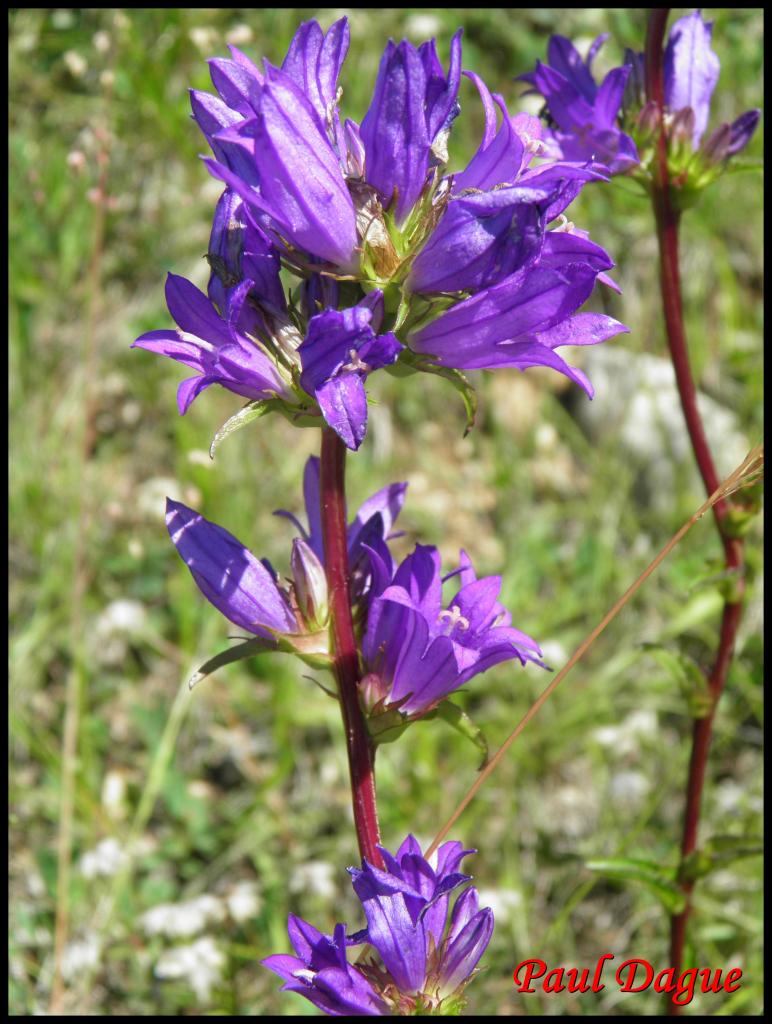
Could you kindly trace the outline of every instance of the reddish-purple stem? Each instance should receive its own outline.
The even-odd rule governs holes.
[[[368,733],[358,696],[359,658],[351,611],[345,488],[345,465],[346,447],[333,430],[324,427],[322,434],[320,485],[321,519],[332,628],[333,666],[338,685],[349,763],[355,826],[361,856],[380,869],[384,866],[378,847],[380,839],[376,802],[374,764],[374,749]]]
[[[667,338],[684,416],[699,470],[708,494],[713,493],[720,483],[698,409],[697,394],[690,366],[683,320],[678,241],[679,215],[673,204],[667,165],[667,143],[665,130],[660,128],[652,189],[652,196],[660,253],[660,284]],[[699,817],[715,708],[724,688],[732,658],[741,613],[743,553],[742,541],[730,536],[725,527],[727,503],[722,499],[713,506],[716,523],[724,548],[726,570],[736,576],[731,599],[724,604],[717,657],[708,679],[711,702],[711,713],[694,721],[691,756],[687,784],[681,854],[682,864],[697,847]],[[669,9],[654,9],[649,17],[645,61],[647,98],[657,103],[660,111],[664,111],[663,41]],[[684,911],[671,917],[670,963],[678,976],[682,969],[687,922],[691,909],[691,898],[694,882],[685,878],[682,885],[686,901]],[[669,1000],[668,1009],[669,1015],[678,1015],[681,1007]]]

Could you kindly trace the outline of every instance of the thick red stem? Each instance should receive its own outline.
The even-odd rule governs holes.
[[[345,496],[345,445],[331,429],[324,428],[322,434],[320,486],[322,532],[332,625],[333,669],[337,680],[349,762],[355,827],[361,856],[380,869],[384,866],[378,847],[380,839],[376,802],[374,765],[374,749],[368,734],[358,695],[359,661],[350,600],[350,578],[348,558],[346,501]]]
[[[660,252],[660,285],[667,337],[681,403],[696,461],[707,493],[712,494],[720,484],[697,405],[697,393],[690,365],[683,318],[679,261],[679,215],[674,206],[668,175],[666,131],[661,124],[659,135],[652,187],[652,196]],[[737,576],[733,588],[733,599],[725,603],[715,664],[707,680],[712,701],[710,714],[694,721],[691,755],[687,784],[681,854],[682,863],[697,848],[699,817],[715,709],[724,688],[732,658],[741,612],[743,553],[742,541],[730,536],[724,527],[728,504],[723,499],[713,506],[716,523],[724,548],[726,569]],[[654,9],[649,17],[645,63],[647,98],[656,102],[664,113],[663,40],[669,9]],[[691,909],[692,881],[683,881],[682,886],[686,899],[685,910],[671,918],[670,964],[678,975],[682,969],[687,922]],[[669,1000],[668,1009],[669,1015],[678,1015],[681,1007]]]

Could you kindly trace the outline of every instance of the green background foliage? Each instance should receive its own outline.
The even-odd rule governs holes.
[[[49,1005],[66,683],[73,671],[79,683],[69,984],[77,1013],[158,1015],[314,1013],[257,964],[262,956],[287,949],[286,916],[295,911],[329,932],[337,919],[361,926],[344,867],[356,860],[339,711],[290,659],[275,654],[227,667],[188,695],[184,682],[203,660],[227,646],[228,624],[202,599],[168,541],[163,522],[164,495],[185,499],[286,572],[291,530],[271,509],[300,510],[300,473],[319,436],[273,417],[228,438],[211,464],[206,454],[213,433],[240,405],[236,396],[212,388],[180,419],[173,399],[181,368],[127,346],[140,332],[169,323],[163,300],[163,274],[171,269],[203,285],[209,225],[218,188],[197,157],[206,147],[189,116],[187,88],[208,88],[206,57],[225,54],[228,41],[279,64],[298,21],[317,16],[325,27],[339,14],[330,10],[17,10],[11,15],[10,228],[11,523],[11,1013],[28,1016]],[[439,378],[372,379],[371,435],[349,466],[351,505],[393,479],[410,481],[399,553],[419,540],[439,545],[450,568],[463,545],[482,572],[503,574],[503,596],[517,626],[538,639],[556,670],[703,497],[677,418],[657,411],[649,370],[667,365],[656,290],[656,248],[649,207],[625,181],[587,188],[570,215],[616,258],[621,297],[607,292],[596,301],[632,329],[604,347],[593,405],[550,372],[477,374],[481,406],[476,429],[463,440],[463,411],[455,393]],[[539,955],[552,965],[593,965],[602,952],[667,964],[667,919],[653,888],[590,871],[585,864],[624,856],[676,868],[691,720],[673,654],[710,664],[719,612],[720,545],[706,518],[628,607],[530,726],[453,833],[480,850],[471,868],[498,921],[483,973],[469,990],[471,1012],[498,1014],[651,1014],[660,1008],[656,994],[517,995],[510,976],[517,961]],[[684,219],[683,258],[687,328],[696,375],[709,398],[722,472],[761,434],[761,183],[758,173],[724,177]],[[408,9],[350,11],[352,44],[342,78],[344,111],[361,119],[386,38],[436,36],[443,59],[456,26],[464,26],[464,66],[480,73],[513,109],[538,109],[512,76],[531,68],[555,29],[586,45],[601,30],[613,35],[597,61],[602,72],[644,39],[644,12],[637,10]],[[701,836],[750,838],[760,832],[761,624],[758,523],[750,533],[748,604],[729,681],[716,720]],[[479,753],[439,720],[420,724],[379,753],[378,780],[384,842],[393,848],[409,830],[428,843],[474,778]],[[743,985],[734,995],[698,996],[688,1012],[757,1013],[761,1004],[760,857],[729,860],[699,883],[690,935],[689,965],[744,969]],[[159,980],[153,969],[175,940],[148,935],[140,916],[159,903],[179,903],[207,893],[223,898],[244,880],[257,886],[259,906],[241,923],[228,916],[207,928],[226,960],[209,999],[198,999],[184,980]],[[763,17],[759,9],[710,11],[722,70],[712,124],[760,104]],[[545,673],[507,664],[473,681],[458,700],[496,747],[546,684]],[[463,166],[481,138],[482,114],[475,90],[466,82],[451,145],[452,169]],[[118,875],[89,877],[82,858],[111,836],[131,858]],[[104,245],[95,237],[99,149],[107,151]],[[81,442],[87,377],[94,394],[93,457],[84,465]],[[103,951],[94,971],[77,963],[77,949],[99,941]],[[96,361],[86,361],[91,302],[96,310]],[[81,622],[72,619],[84,586]],[[761,130],[748,155],[761,155]]]

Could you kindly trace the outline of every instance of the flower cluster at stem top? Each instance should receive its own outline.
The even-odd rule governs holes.
[[[587,182],[608,179],[607,151],[549,156],[538,119],[525,114],[511,115],[501,95],[492,95],[478,74],[462,71],[461,31],[452,38],[448,70],[441,65],[434,40],[417,47],[405,40],[385,46],[370,105],[361,123],[341,118],[339,77],[349,44],[349,25],[344,17],[324,32],[314,20],[298,28],[280,69],[265,61],[261,68],[233,46],[231,58],[210,60],[211,78],[218,95],[192,91],[193,116],[213,152],[204,164],[226,186],[215,212],[208,253],[211,274],[206,295],[185,279],[169,274],[165,296],[177,327],[143,334],[134,344],[177,360],[195,371],[178,389],[179,412],[214,382],[266,408],[280,411],[301,425],[328,423],[351,450],[360,447],[367,429],[366,378],[374,371],[399,364],[402,374],[423,370],[451,376],[461,370],[544,365],[568,376],[593,397],[590,382],[555,351],[562,346],[595,344],[627,329],[608,315],[578,311],[613,264],[607,253],[568,221],[563,213]],[[449,149],[463,75],[482,102],[486,123],[478,149],[463,170],[448,173]]]

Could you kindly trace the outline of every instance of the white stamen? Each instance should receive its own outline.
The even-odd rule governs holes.
[[[520,137],[523,139],[526,152],[536,155],[540,155],[545,149],[544,143],[539,139],[532,138],[532,137],[525,133]]]
[[[461,613],[460,609],[457,605],[453,605],[450,609],[442,611],[438,617],[438,622],[445,622],[450,628],[451,633],[456,626],[463,630],[468,629],[470,624],[468,620]]]
[[[315,972],[305,969],[300,969],[292,973],[292,976],[297,979],[306,981],[312,983],[315,977]]]
[[[361,371],[367,373],[371,372],[372,368],[371,365],[361,360],[356,350],[352,348],[349,353],[350,362],[346,364],[342,367],[342,370],[349,371]]]
[[[552,231],[559,232],[570,233],[574,231],[575,227],[574,223],[568,220],[565,214],[561,213],[558,218],[559,223],[556,227],[551,229]]]

